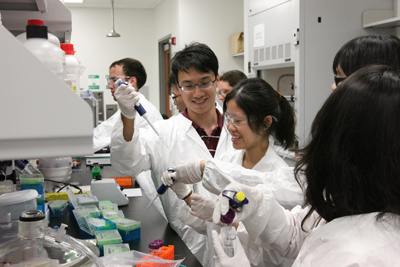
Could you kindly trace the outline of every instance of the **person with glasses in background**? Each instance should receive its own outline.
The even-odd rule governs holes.
[[[332,85],[332,90],[336,89],[339,83],[343,82],[346,78],[359,69],[366,66],[378,64],[383,64],[399,68],[400,64],[400,41],[397,37],[389,35],[377,35],[375,36],[372,35],[368,36],[363,36],[355,38],[351,40],[342,46],[335,56],[333,63],[334,81],[335,81]]]
[[[221,157],[222,161],[236,164],[246,169],[264,172],[273,172],[281,168],[288,168],[287,164],[274,150],[269,139],[271,134],[286,149],[292,147],[295,141],[295,118],[294,111],[289,102],[267,82],[258,78],[241,80],[226,97],[223,108],[224,112],[224,126],[230,133],[233,146],[236,150]],[[193,193],[190,198],[192,209],[188,206],[183,206],[179,213],[179,219],[186,224],[191,226],[199,232],[207,236],[209,254],[212,250],[211,231],[215,229],[220,231],[220,227],[212,223],[212,212],[202,213],[206,211],[210,211],[214,209],[196,209],[200,206],[215,207],[215,199]],[[279,254],[272,253],[264,256],[261,248],[256,247],[256,252],[249,247],[244,247],[248,256],[256,266],[263,266],[263,258],[279,258]],[[298,194],[292,195],[293,191],[288,189],[286,199],[282,204],[290,208],[300,203],[301,199],[300,189],[293,178],[292,185],[298,189]],[[260,183],[269,184],[288,183],[288,181],[270,180],[257,181],[249,179],[250,180],[240,180],[241,183],[254,186]],[[172,176],[185,175],[187,161],[175,167],[176,172]],[[163,173],[163,183],[170,186],[170,173]],[[204,168],[206,160],[202,159],[194,159],[187,162],[194,162]],[[215,179],[214,183],[219,184],[223,188],[226,182]],[[215,266],[214,258],[210,259],[206,266]],[[217,195],[221,192],[211,188],[212,193]],[[240,225],[238,231],[245,230]],[[287,259],[281,259],[280,264]],[[288,261],[290,265],[293,261]],[[220,165],[225,164],[221,161]]]
[[[124,82],[130,83],[135,90],[141,97],[141,103],[147,112],[149,120],[153,123],[163,119],[158,109],[141,94],[138,90],[146,83],[147,77],[146,70],[140,61],[132,58],[123,58],[125,59],[118,60],[112,63],[109,68],[109,75],[107,79],[108,88],[111,90],[111,94],[116,101],[114,94],[116,90],[115,82],[120,79]],[[114,126],[121,116],[121,112],[119,108],[111,117],[94,128],[93,133],[93,146],[95,152],[110,145],[112,132]],[[144,173],[132,175],[132,174],[126,175],[129,176],[135,177],[135,179],[148,197],[154,197],[157,193],[153,185],[149,182],[151,179],[150,172],[142,172]],[[139,116],[136,122],[138,128],[148,127],[147,121]],[[161,213],[165,216],[160,200],[156,200],[155,205]]]
[[[237,84],[242,80],[247,78],[247,76],[242,72],[238,70],[232,70],[225,73],[220,77],[220,81],[218,82],[218,86],[217,91],[219,96],[219,100],[224,101],[227,94],[232,91],[233,87]]]
[[[159,121],[154,123],[161,137],[169,147],[167,148],[159,137],[151,128],[137,128],[135,122],[138,118],[134,106],[137,101],[141,99],[137,92],[125,85],[118,86],[114,95],[120,106],[122,114],[113,131],[113,137],[111,143],[111,164],[122,174],[131,174],[135,175],[143,171],[151,170],[152,180],[156,188],[162,185],[161,176],[169,167],[178,165],[182,161],[190,158],[219,159],[226,153],[233,151],[231,137],[228,130],[223,127],[223,116],[215,105],[217,83],[219,79],[218,69],[219,65],[217,57],[207,45],[199,43],[191,43],[182,50],[175,53],[171,61],[171,69],[173,74],[177,79],[178,91],[186,106],[186,110],[177,116],[173,116],[167,120]],[[192,252],[202,264],[214,255],[207,255],[205,237],[183,223],[178,218],[178,212],[186,203],[193,191],[200,194],[216,198],[216,195],[212,195],[199,183],[189,186],[182,183],[174,183],[161,199],[166,216],[172,228],[176,231]]]
[[[168,82],[168,86],[170,91],[170,95],[172,92],[172,96],[171,98],[173,102],[173,103],[176,107],[178,109],[179,113],[181,113],[185,110],[186,106],[182,98],[178,88],[177,85],[176,77],[171,73],[169,76]]]

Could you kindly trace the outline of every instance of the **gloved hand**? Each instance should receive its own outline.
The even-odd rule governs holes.
[[[164,172],[162,178],[161,178],[164,185],[171,185],[175,182],[170,178],[174,178],[178,183],[178,181],[186,184],[194,184],[200,182],[202,178],[202,172],[200,166],[200,164],[203,159],[197,158],[192,158],[174,167],[175,172],[170,172],[168,171]]]
[[[189,211],[189,213],[205,221],[212,221],[213,213],[215,205],[216,202],[212,200],[206,196],[204,196],[197,194],[193,193],[191,196],[191,208]]]
[[[235,217],[233,223],[245,220],[247,218],[252,215],[253,212],[256,211],[261,204],[263,199],[262,200],[263,195],[259,189],[255,187],[251,187],[234,182],[225,187],[224,190],[229,190],[237,192],[243,192],[246,198],[248,199],[249,203],[242,206],[241,211],[235,211]],[[220,223],[220,219],[221,215],[225,215],[229,209],[229,198],[222,196],[222,192],[218,198],[219,200],[216,205],[214,209],[213,216],[213,222],[217,224]]]
[[[236,237],[235,242],[235,253],[233,257],[232,258],[226,255],[226,254],[221,244],[218,233],[214,230],[212,230],[212,237],[214,250],[216,258],[215,262],[215,266],[218,267],[250,267],[250,263],[246,256],[246,255],[238,237]]]
[[[174,182],[170,187],[176,194],[179,199],[182,199],[186,197],[190,194],[191,190],[188,185],[185,184],[180,182]]]
[[[115,92],[114,96],[117,101],[120,108],[122,114],[129,119],[131,119],[135,118],[136,112],[137,112],[134,107],[137,102],[138,102],[140,98],[138,92],[136,92],[134,86],[133,88],[131,84],[125,85],[127,84],[121,84],[119,87],[118,83],[123,80],[119,79],[115,82],[116,88],[118,86],[118,87]]]

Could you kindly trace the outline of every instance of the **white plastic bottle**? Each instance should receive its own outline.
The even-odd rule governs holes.
[[[60,42],[57,36],[54,35],[48,32],[48,41],[57,46],[58,47],[60,47]],[[27,25],[44,25],[43,21],[41,20],[35,19],[31,19],[30,21],[29,19]],[[24,32],[20,34],[15,37],[22,43],[25,43],[27,40],[26,36],[26,32]]]
[[[77,93],[78,96],[80,96],[80,73],[79,75],[80,68],[80,64],[78,60],[74,57],[74,48],[73,44],[67,43],[62,43],[61,45],[61,49],[65,52],[66,56],[66,75],[68,80],[70,80],[72,90]]]
[[[59,47],[53,44],[48,41],[48,36],[47,27],[43,25],[26,25],[26,32],[27,42],[23,43],[25,47],[29,50],[45,65],[54,73],[61,79],[64,80],[65,76],[65,54],[63,50]]]

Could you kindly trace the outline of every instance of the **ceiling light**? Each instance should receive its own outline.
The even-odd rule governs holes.
[[[116,32],[114,26],[114,0],[111,0],[112,10],[112,26],[113,28],[111,32],[107,34],[107,37],[120,37],[121,35]]]

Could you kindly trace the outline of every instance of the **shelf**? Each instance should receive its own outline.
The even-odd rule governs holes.
[[[232,55],[232,57],[239,57],[244,56],[244,52],[242,53],[240,53]]]
[[[392,10],[367,10],[363,12],[363,28],[388,28],[399,27],[400,25],[400,17],[394,17],[394,11]]]

